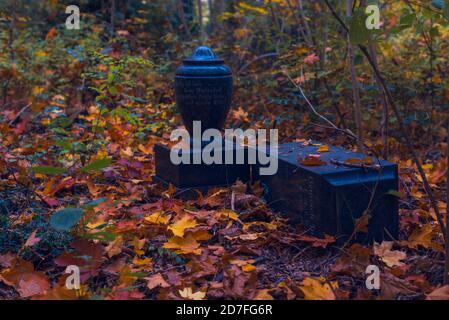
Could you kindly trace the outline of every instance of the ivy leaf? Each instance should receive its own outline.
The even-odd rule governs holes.
[[[68,208],[57,211],[53,214],[50,219],[50,225],[55,229],[59,231],[69,231],[72,227],[78,223],[82,216],[83,210],[79,208]]]
[[[31,168],[31,169],[34,173],[43,174],[54,175],[58,175],[66,172],[66,168],[47,166],[36,166]]]
[[[87,173],[85,172],[94,171],[99,171],[111,165],[112,161],[110,158],[104,158],[106,159],[101,159],[95,160],[86,166],[82,168],[81,167],[81,171]]]

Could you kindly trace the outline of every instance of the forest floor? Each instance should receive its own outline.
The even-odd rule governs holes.
[[[271,211],[261,197],[263,190],[259,184],[248,186],[240,182],[229,188],[216,188],[192,201],[175,198],[175,188],[153,184],[154,166],[153,146],[157,142],[167,142],[167,135],[136,138],[142,127],[154,126],[154,119],[147,116],[156,112],[151,106],[134,106],[135,121],[123,121],[120,117],[100,114],[98,108],[90,107],[87,114],[71,119],[56,109],[30,117],[24,116],[15,120],[17,112],[4,111],[5,118],[13,122],[0,124],[0,201],[0,298],[65,299],[235,299],[422,299],[435,296],[448,296],[446,287],[440,288],[444,271],[444,258],[442,241],[436,221],[412,164],[395,158],[400,165],[400,237],[395,241],[369,245],[351,243],[341,244],[328,235],[323,239],[312,237],[300,226],[293,227],[280,215]],[[444,178],[445,164],[442,158],[424,167],[431,183],[441,200],[444,192],[438,188]],[[80,266],[82,287],[78,291],[67,290],[65,268],[70,265]],[[365,286],[367,265],[379,266],[381,273],[380,290],[368,290]],[[55,230],[54,224],[69,224],[67,231]],[[56,214],[66,215],[63,221],[51,221]],[[167,107],[157,114],[170,113],[171,109]],[[230,117],[241,116],[237,110]]]

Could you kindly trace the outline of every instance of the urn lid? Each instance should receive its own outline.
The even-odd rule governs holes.
[[[218,57],[209,47],[205,46],[200,46],[195,49],[193,54],[189,57],[183,60],[183,65],[178,68],[175,75],[184,76],[224,76],[232,74],[231,70],[228,66],[224,65],[224,61]]]

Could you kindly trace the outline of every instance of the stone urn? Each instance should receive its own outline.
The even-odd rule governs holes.
[[[193,121],[201,121],[201,135],[205,130],[213,128],[214,129],[222,130],[231,105],[233,80],[231,69],[224,64],[223,60],[219,59],[209,47],[201,46],[194,51],[193,55],[185,59],[182,66],[177,69],[175,79],[175,94],[177,107],[182,117],[183,122],[191,137],[195,139],[193,135]]]

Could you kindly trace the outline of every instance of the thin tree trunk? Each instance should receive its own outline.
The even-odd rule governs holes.
[[[113,35],[115,31],[115,25],[116,7],[116,2],[115,0],[111,0],[110,17],[110,18],[111,35]]]
[[[388,128],[389,124],[389,112],[387,98],[385,94],[381,88],[381,84],[378,75],[374,74],[375,81],[381,96],[381,101],[383,109],[382,110],[382,114],[380,126],[381,126],[381,137],[383,146],[382,155],[384,159],[388,159],[389,155],[389,144],[388,140],[389,136],[389,132]],[[378,63],[376,45],[370,36],[368,42],[368,47],[370,54],[373,59],[373,61],[378,69]]]
[[[213,32],[215,28],[216,20],[214,7],[213,0],[208,0],[209,19],[209,31]]]
[[[203,24],[203,15],[202,0],[197,0],[198,12],[198,17],[199,33],[202,40],[204,35]]]
[[[16,0],[11,1],[12,9],[12,16],[8,32],[8,48],[11,62],[15,61],[15,54],[13,46],[14,38],[14,32],[17,16],[16,7],[17,9],[17,4]],[[13,76],[9,76],[3,84],[3,88],[2,92],[3,98],[3,105],[4,107],[7,103],[8,92],[9,84]]]
[[[348,35],[347,39],[348,43],[348,62],[352,87],[354,103],[354,109],[356,129],[358,140],[358,150],[363,153],[364,150],[363,139],[362,116],[361,103],[359,85],[356,72],[354,60],[354,56],[353,47]],[[346,14],[347,18],[352,16],[352,10],[353,0],[346,0]]]
[[[186,18],[183,4],[182,0],[177,0],[177,8],[178,14],[185,30],[185,31],[189,41],[190,40],[192,39],[192,35]]]
[[[447,129],[447,136],[446,140],[447,146],[447,165],[446,180],[447,178],[446,185],[446,219],[445,224],[446,230],[445,228],[446,233],[445,244],[445,265],[444,282],[445,284],[449,284],[449,115],[447,118],[446,131]]]
[[[374,77],[376,82],[377,87],[379,91],[381,104],[382,104],[382,115],[380,124],[381,138],[383,146],[382,155],[384,159],[388,159],[389,155],[389,144],[388,139],[389,135],[388,130],[389,121],[388,108],[388,103],[387,98],[384,92],[381,88],[382,88],[380,80],[376,73],[374,73]],[[377,69],[379,69],[376,44],[373,40],[372,36],[370,34],[368,37],[368,49],[370,54]],[[366,0],[362,0],[360,6],[365,7],[366,5]]]
[[[302,23],[303,24],[306,36],[306,40],[308,45],[311,46],[314,44],[313,41],[309,24],[308,25],[307,19],[305,14],[302,0],[297,0],[297,5],[299,9],[300,14]]]

